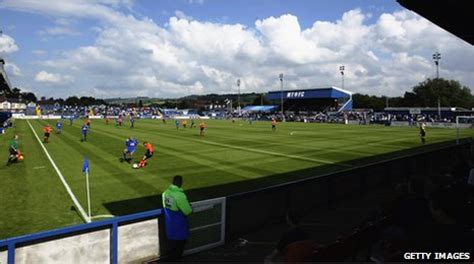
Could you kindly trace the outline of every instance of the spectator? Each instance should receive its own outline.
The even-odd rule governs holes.
[[[468,184],[473,187],[474,187],[474,167],[470,169],[468,180]]]
[[[183,177],[178,175],[173,177],[173,183],[163,192],[162,197],[163,207],[165,219],[165,225],[166,235],[169,241],[170,247],[166,261],[180,261],[184,250],[185,243],[189,235],[189,225],[187,217],[192,213],[192,209],[189,203],[186,195],[181,187],[183,183]]]
[[[289,262],[291,263],[308,261],[312,255],[313,249],[313,242],[310,234],[303,230],[299,224],[301,216],[298,212],[289,210],[286,215],[286,219],[287,223],[290,227],[287,231],[283,233],[279,241],[275,250],[269,255],[265,259],[265,263]]]
[[[428,225],[424,227],[424,231],[422,235],[425,239],[424,240],[428,242],[426,248],[427,251],[465,252],[469,252],[473,250],[472,246],[474,243],[474,230],[466,224],[459,223],[456,218],[456,211],[453,207],[453,193],[442,191],[434,194],[431,198],[430,208],[433,216],[434,222],[432,225]]]
[[[431,217],[428,200],[424,197],[424,193],[423,184],[420,180],[413,179],[409,182],[408,189],[408,193],[400,197],[393,208],[391,213],[393,222],[394,225],[400,228],[405,232],[409,234],[418,227],[431,220]]]
[[[383,230],[380,237],[374,244],[371,249],[371,254],[370,259],[376,263],[395,262],[403,261],[402,254],[406,251],[407,247],[407,237],[405,233],[399,228],[395,226],[389,226]]]

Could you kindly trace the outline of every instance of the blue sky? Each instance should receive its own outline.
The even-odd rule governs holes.
[[[274,0],[243,0],[239,1],[207,0],[74,0],[65,1],[0,0],[0,55],[6,59],[8,72],[13,85],[46,96],[65,97],[73,95],[93,95],[99,97],[129,97],[133,96],[176,97],[195,94],[236,92],[235,80],[241,77],[243,92],[263,92],[278,88],[278,72],[285,72],[285,87],[291,89],[331,86],[340,86],[339,64],[346,67],[346,88],[352,91],[380,95],[401,95],[419,82],[431,77],[435,71],[431,56],[435,50],[442,53],[441,75],[449,79],[455,79],[468,86],[474,87],[473,66],[474,52],[472,46],[457,38],[416,14],[403,8],[394,0],[336,0],[332,1]]]

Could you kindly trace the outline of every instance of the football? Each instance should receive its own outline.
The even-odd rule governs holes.
[[[138,169],[139,167],[140,166],[136,163],[135,163],[131,166],[135,169]]]

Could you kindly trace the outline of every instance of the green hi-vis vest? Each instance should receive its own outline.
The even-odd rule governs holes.
[[[165,191],[162,195],[163,208],[166,208],[173,211],[180,211],[186,216],[192,213],[192,209],[184,192],[183,189],[178,187],[178,186],[171,184]]]

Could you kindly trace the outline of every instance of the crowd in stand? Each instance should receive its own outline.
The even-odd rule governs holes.
[[[457,255],[446,255],[438,261],[452,261],[458,258],[471,261],[474,257],[474,163],[459,162],[451,173],[440,175],[433,175],[426,179],[422,179],[416,175],[412,175],[409,181],[397,185],[397,197],[381,204],[372,220],[356,228],[351,232],[340,237],[333,242],[326,245],[319,245],[312,242],[311,236],[300,227],[294,217],[294,212],[286,216],[290,228],[283,233],[276,249],[265,259],[265,263],[275,263],[288,262],[293,263],[307,261],[369,261],[378,263],[407,261],[405,254],[409,252],[426,252],[457,253]]]
[[[370,111],[364,112],[285,112],[284,117],[285,121],[295,122],[316,123],[345,123],[351,121],[355,121],[359,124],[367,124],[371,123],[388,124],[393,121],[404,121],[409,123],[409,125],[415,125],[419,122],[440,122],[451,123],[455,122],[455,117],[446,117],[442,119],[438,119],[437,116],[423,114],[395,115],[384,113],[375,113]],[[283,119],[280,113],[274,112],[244,112],[239,115],[238,113],[217,115],[221,118],[239,118],[266,121],[274,119],[281,120]],[[469,119],[468,122],[472,122]]]
[[[295,122],[318,123],[343,123],[351,121],[355,121],[361,124],[377,123],[382,124],[387,124],[393,121],[405,121],[412,125],[416,125],[417,122],[442,122],[451,123],[456,121],[454,116],[439,119],[437,115],[417,114],[391,114],[383,112],[378,113],[368,110],[366,111],[346,111],[342,112],[320,111],[285,111],[284,117],[285,121]],[[138,118],[150,118],[154,116],[159,116],[163,114],[170,118],[181,115],[183,110],[175,109],[163,109],[159,107],[134,107],[112,106],[101,105],[99,106],[71,106],[50,105],[46,106],[42,106],[42,113],[66,116],[74,116],[76,117],[90,115],[91,111],[94,115],[107,116],[126,116],[133,115]],[[230,114],[223,110],[218,112],[204,112],[203,115],[218,119],[222,119],[241,118],[249,120],[256,120],[267,121],[275,119],[281,121],[283,118],[279,112],[258,112],[244,111],[239,114],[236,110]],[[197,111],[189,110],[192,116],[199,116]]]
[[[58,115],[65,116],[74,116],[76,117],[89,115],[110,116],[122,116],[135,115],[142,118],[149,117],[155,115],[160,115],[160,108],[156,107],[130,107],[108,106],[103,105],[99,106],[61,106],[57,105],[55,106],[42,106],[41,109],[42,114]]]
[[[399,198],[383,206],[383,213],[389,217],[389,221],[381,230],[378,241],[373,245],[371,258],[379,262],[396,261],[404,261],[403,252],[465,252],[474,253],[474,186],[469,185],[467,179],[469,173],[465,171],[461,177],[442,187],[432,192],[427,191],[422,182],[413,179],[407,188],[402,187]]]

